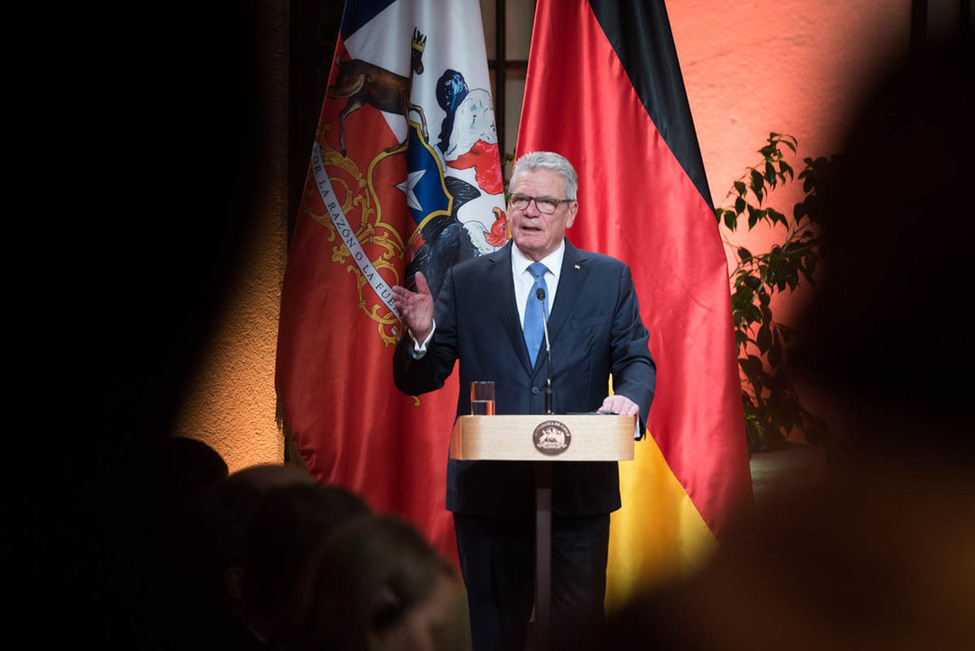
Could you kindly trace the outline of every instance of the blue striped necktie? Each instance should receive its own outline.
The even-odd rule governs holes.
[[[537,298],[537,291],[540,287],[545,291],[544,310],[544,318],[548,318],[548,292],[544,277],[548,270],[546,266],[539,262],[534,262],[527,268],[534,278],[534,283],[530,291],[526,304],[523,328],[525,340],[532,364],[534,366],[544,335],[543,312],[543,302]]]

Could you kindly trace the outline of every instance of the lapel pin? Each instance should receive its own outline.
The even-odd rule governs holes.
[[[574,264],[575,269],[579,270],[580,269],[581,269],[580,265],[576,264],[575,266]]]

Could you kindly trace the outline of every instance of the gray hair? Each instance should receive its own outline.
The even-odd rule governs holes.
[[[511,177],[513,180],[520,172],[529,172],[538,169],[548,170],[559,174],[563,180],[564,199],[575,200],[578,187],[577,175],[570,161],[559,154],[552,152],[537,151],[525,154],[516,160]]]

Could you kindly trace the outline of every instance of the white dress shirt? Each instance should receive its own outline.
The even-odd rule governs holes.
[[[527,300],[534,283],[534,278],[527,269],[534,261],[528,258],[512,242],[511,253],[511,271],[514,283],[515,298],[519,316],[519,324],[523,325]],[[540,261],[548,268],[544,276],[547,288],[548,315],[550,314],[556,295],[565,249],[564,239],[556,250]],[[431,332],[423,342],[418,342],[414,339],[413,357],[418,358],[423,356],[436,328],[435,320]]]
[[[527,300],[534,284],[534,278],[527,268],[534,262],[526,256],[513,244],[511,258],[516,303],[519,313],[519,323],[523,325]],[[550,315],[555,298],[565,250],[565,243],[563,239],[558,249],[539,261],[548,269],[544,277],[547,288],[547,298],[548,310],[546,314]]]

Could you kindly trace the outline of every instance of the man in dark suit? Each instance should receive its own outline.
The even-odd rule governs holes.
[[[554,413],[606,411],[639,416],[643,428],[654,392],[655,366],[648,349],[648,332],[641,320],[637,298],[628,266],[606,255],[578,250],[564,238],[578,211],[576,173],[565,157],[549,152],[535,152],[518,159],[511,179],[508,219],[513,241],[497,252],[452,267],[435,302],[421,272],[416,275],[417,292],[395,287],[394,299],[408,334],[399,341],[393,362],[397,388],[413,396],[442,387],[458,359],[461,389],[456,414],[470,413],[469,383],[489,379],[495,382],[497,414],[545,414],[545,384],[548,371],[540,320],[548,314]],[[461,567],[467,588],[474,649],[524,649],[534,590],[534,476],[531,462],[448,461],[447,508],[453,512]],[[572,462],[554,465],[552,483],[552,614],[554,647],[566,648],[586,626],[603,618],[610,513],[620,507],[617,463]],[[610,375],[614,393],[608,396]]]

